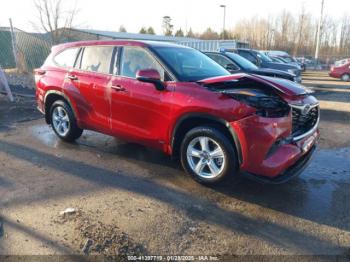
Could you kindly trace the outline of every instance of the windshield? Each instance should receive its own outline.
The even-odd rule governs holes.
[[[290,57],[283,57],[282,59],[287,62],[290,63],[295,61]]]
[[[264,62],[273,62],[272,59],[271,59],[267,56],[261,52],[257,52],[257,56]]]
[[[152,47],[152,49],[166,65],[166,66],[170,68],[175,75],[179,81],[186,82],[194,82],[208,78],[220,76],[230,75],[230,73],[210,58],[197,50],[189,48],[175,47],[171,47],[159,46],[157,47]]]
[[[224,53],[233,60],[241,67],[246,70],[257,70],[258,68],[257,66],[252,63],[248,60],[237,54],[233,53]]]

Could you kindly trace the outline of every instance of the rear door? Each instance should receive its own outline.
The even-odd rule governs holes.
[[[71,81],[75,82],[79,87],[78,105],[81,119],[85,127],[106,133],[110,132],[110,103],[107,86],[111,80],[111,61],[115,49],[114,46],[89,46],[82,49],[76,64],[76,69],[72,70],[69,77]]]

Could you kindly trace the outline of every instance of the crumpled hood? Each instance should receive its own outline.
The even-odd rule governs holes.
[[[240,73],[241,74],[235,74],[228,76],[224,76],[216,77],[205,79],[198,81],[198,83],[208,86],[216,85],[221,83],[238,82],[241,80],[248,79],[262,83],[270,87],[283,94],[291,97],[304,95],[311,93],[311,92],[301,85],[291,81],[284,79],[270,77],[264,76],[253,75]],[[230,86],[226,84],[227,88]],[[249,88],[249,86],[246,87]]]

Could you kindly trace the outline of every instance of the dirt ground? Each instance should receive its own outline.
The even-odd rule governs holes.
[[[161,153],[144,147],[92,132],[87,132],[74,144],[66,144],[57,139],[40,114],[36,112],[34,99],[29,97],[17,97],[17,104],[9,104],[0,94],[0,255],[102,255],[104,259],[114,255],[177,255],[198,256],[209,255],[219,258],[230,258],[234,255],[350,255],[350,206],[348,202],[350,195],[350,84],[328,78],[325,72],[306,72],[304,84],[315,90],[315,95],[320,100],[322,112],[320,146],[311,164],[300,177],[282,185],[262,185],[242,177],[214,187],[205,187],[196,183],[181,170],[177,164]],[[68,208],[74,208],[71,213],[60,213]]]

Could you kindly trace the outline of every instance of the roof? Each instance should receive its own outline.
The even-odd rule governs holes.
[[[132,33],[122,32],[106,31],[102,30],[82,29],[73,29],[76,31],[84,32],[90,34],[91,34],[108,37],[116,39],[127,39],[144,40],[163,41],[172,42],[189,41],[198,40],[198,39],[186,37],[163,36],[162,35],[142,34]]]
[[[173,43],[166,42],[148,41],[132,40],[126,39],[118,40],[120,39],[116,40],[93,40],[85,41],[71,42],[57,45],[53,48],[57,50],[57,51],[70,47],[90,46],[99,45],[113,45],[134,46],[139,46],[143,47],[156,46],[158,47],[163,46],[172,47],[189,48],[184,46]]]

